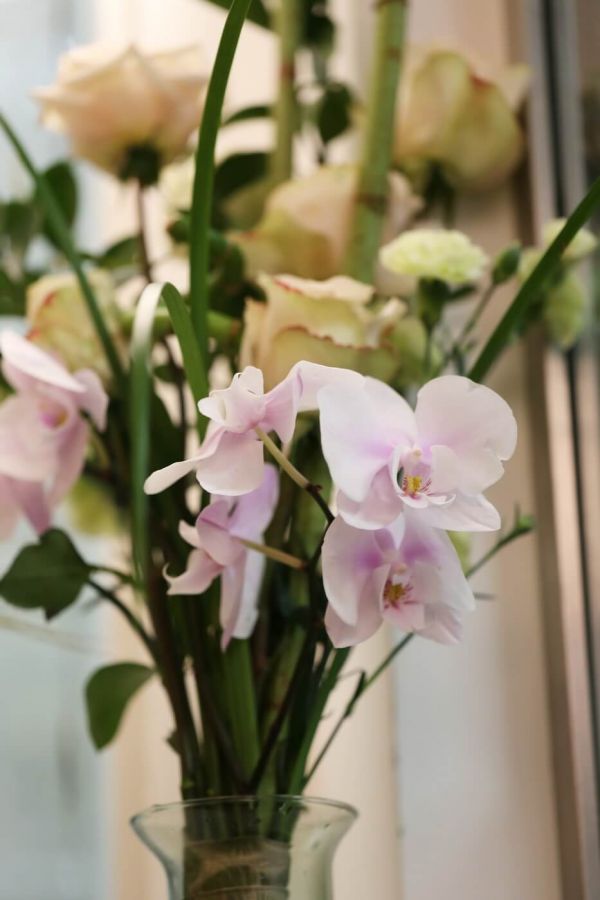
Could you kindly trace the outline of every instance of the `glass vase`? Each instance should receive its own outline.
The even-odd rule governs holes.
[[[338,844],[356,817],[356,812],[345,804],[315,799],[282,796],[261,798],[249,797],[213,798],[153,807],[133,818],[132,826],[144,843],[156,854],[166,871],[170,900],[200,900],[206,898],[247,900],[332,900],[332,860]]]

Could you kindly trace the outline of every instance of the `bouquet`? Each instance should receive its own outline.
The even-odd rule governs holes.
[[[144,646],[148,664],[123,661],[98,669],[85,688],[90,732],[98,749],[112,742],[128,703],[149,679],[161,679],[172,709],[173,729],[168,739],[180,762],[182,798],[255,797],[258,808],[275,795],[301,795],[345,719],[414,635],[448,645],[460,640],[463,617],[477,605],[467,578],[481,564],[460,558],[465,534],[500,530],[500,517],[485,495],[515,450],[517,427],[509,405],[482,382],[507,345],[540,320],[562,347],[574,342],[583,319],[585,293],[574,267],[596,244],[583,227],[600,193],[596,185],[567,222],[551,223],[541,248],[508,247],[493,260],[450,222],[456,191],[490,189],[508,177],[522,158],[524,143],[513,94],[452,51],[433,50],[412,60],[398,89],[405,28],[404,3],[378,5],[371,101],[362,113],[362,162],[328,166],[329,145],[354,125],[357,99],[327,71],[334,24],[320,5],[310,6],[307,25],[292,2],[274,16],[281,42],[282,67],[276,108],[241,110],[223,119],[223,103],[235,46],[250,7],[249,0],[232,0],[208,88],[195,48],[150,55],[132,47],[108,58],[95,47],[73,51],[62,61],[56,85],[38,92],[45,122],[69,136],[74,154],[133,186],[138,200],[139,232],[97,253],[81,251],[74,236],[76,185],[68,162],[40,173],[4,118],[0,124],[34,182],[31,197],[3,203],[1,313],[25,316],[26,328],[1,330],[0,535],[6,539],[23,517],[37,534],[0,579],[0,594],[10,605],[41,609],[52,620],[90,590],[126,620]],[[123,550],[112,566],[82,557],[69,533],[53,525],[53,510],[67,497],[76,505],[83,485],[115,511]],[[361,673],[342,716],[318,753],[313,752],[317,729],[354,646],[372,636],[385,622],[399,635],[392,651],[374,671]],[[214,164],[218,128],[273,113],[277,139],[272,154],[236,154]],[[168,197],[169,255],[190,272],[178,285],[162,279],[146,239],[145,195],[158,190]],[[292,144],[300,127],[315,146],[315,173],[294,179]],[[484,559],[532,528],[531,518],[518,512]],[[30,244],[41,236],[52,250],[46,273],[31,268]],[[301,48],[312,59],[314,83],[299,84],[293,62]],[[496,291],[517,280],[515,296],[502,316],[497,310]],[[482,342],[480,324],[483,312],[497,324]],[[439,96],[438,85],[451,79],[457,94]],[[199,126],[196,153],[180,161]]]

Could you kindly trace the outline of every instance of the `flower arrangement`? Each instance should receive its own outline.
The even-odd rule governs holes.
[[[364,673],[332,737],[366,691],[414,635],[448,644],[460,640],[463,615],[475,607],[468,567],[461,564],[454,532],[498,531],[501,519],[485,495],[515,451],[517,427],[508,404],[482,382],[507,345],[533,323],[544,321],[553,339],[566,346],[578,336],[584,294],[572,267],[596,245],[582,229],[600,194],[596,185],[568,221],[551,225],[542,249],[507,248],[493,260],[467,236],[438,220],[454,190],[485,190],[510,176],[522,156],[524,140],[515,110],[523,93],[484,79],[459,54],[434,50],[412,66],[398,91],[405,25],[405,4],[392,2],[378,6],[372,101],[362,115],[363,160],[343,167],[326,165],[328,144],[353,125],[353,94],[328,76],[329,42],[322,39],[333,25],[320,7],[309,13],[320,27],[301,35],[294,3],[284,5],[278,20],[283,64],[275,115],[277,142],[270,159],[235,155],[215,167],[214,150],[231,62],[250,2],[233,0],[209,85],[193,48],[150,56],[133,47],[109,59],[94,48],[77,50],[62,60],[56,85],[37,94],[46,124],[67,134],[74,154],[133,186],[139,194],[140,232],[95,255],[78,250],[73,233],[75,184],[68,163],[39,172],[5,119],[0,124],[35,183],[31,198],[3,204],[1,313],[24,316],[26,335],[3,328],[0,421],[0,535],[7,539],[21,517],[38,533],[0,580],[0,596],[15,606],[41,609],[52,620],[88,589],[126,618],[146,649],[147,665],[122,662],[97,670],[86,687],[90,732],[99,749],[112,740],[132,695],[152,677],[163,683],[173,712],[172,746],[180,761],[183,797],[303,792],[322,756],[311,755],[317,727],[353,647],[386,623],[399,632],[399,642],[373,673]],[[123,560],[111,567],[82,558],[68,534],[53,525],[53,512],[81,477],[102,486],[117,511],[126,547]],[[144,235],[144,193],[158,188],[172,197],[168,230],[174,254],[189,262],[189,284],[159,283]],[[294,132],[300,122],[314,136],[318,164],[313,175],[295,180],[291,163]],[[318,100],[303,101],[292,63],[301,44],[309,48],[318,78]],[[478,331],[481,314],[513,279],[515,297],[485,342]],[[56,252],[45,274],[29,269],[29,244],[40,234]],[[491,552],[532,528],[530,517],[518,515]],[[120,297],[132,274],[148,283],[129,306]],[[198,147],[179,172],[165,167],[185,153],[199,124]],[[229,121],[270,112],[252,109],[232,115]]]

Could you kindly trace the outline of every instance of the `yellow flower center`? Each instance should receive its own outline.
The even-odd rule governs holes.
[[[410,581],[402,582],[401,577],[406,570],[406,566],[401,564],[395,570],[391,577],[385,584],[383,595],[384,604],[386,608],[392,607],[397,608],[408,598],[412,591],[412,586]]]
[[[421,476],[417,475],[405,475],[403,481],[403,490],[410,495],[414,495],[422,490],[423,480]]]

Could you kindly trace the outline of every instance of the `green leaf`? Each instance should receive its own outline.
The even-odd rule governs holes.
[[[110,270],[114,270],[122,268],[137,267],[139,264],[139,257],[140,245],[138,236],[130,236],[122,239],[111,245],[101,253],[90,258],[101,268]]]
[[[501,353],[517,331],[529,308],[539,297],[541,292],[560,266],[563,253],[577,233],[586,223],[600,204],[600,177],[594,183],[590,190],[567,220],[564,226],[555,239],[550,245],[521,287],[510,306],[485,345],[469,373],[469,377],[475,381],[482,381]]]
[[[4,116],[0,113],[0,126],[23,166],[29,174],[35,185],[37,195],[56,238],[57,243],[77,277],[93,323],[118,384],[122,387],[124,379],[124,372],[117,352],[90,284],[83,269],[81,259],[75,246],[68,224],[65,220],[60,204],[43,174],[37,171],[25,148]]]
[[[25,547],[17,556],[8,572],[0,580],[0,595],[10,604],[21,608],[32,609],[43,609],[47,619],[53,618],[75,602],[87,581],[92,569],[81,557],[66,534],[58,529],[52,529],[41,535],[39,543]]]
[[[207,91],[195,158],[195,170],[191,211],[190,256],[190,301],[192,321],[203,358],[208,360],[208,329],[207,322],[209,303],[209,232],[214,204],[215,160],[215,148],[222,117],[223,104],[232,64],[241,32],[251,8],[255,15],[259,7],[259,0],[252,4],[252,0],[231,0],[223,29]]]
[[[109,665],[97,670],[88,681],[86,688],[86,700],[89,731],[96,749],[102,749],[110,743],[117,733],[125,711],[131,699],[151,677],[155,676],[155,670],[140,664],[128,662]]]
[[[351,92],[345,85],[338,83],[330,83],[324,92],[316,107],[315,119],[322,141],[326,144],[343,134],[352,124],[351,116],[353,103],[353,97]]]
[[[169,312],[173,328],[180,344],[186,376],[196,402],[207,396],[209,389],[206,366],[202,358],[201,352],[193,330],[190,314],[181,295],[172,284],[164,284],[162,291],[162,296]],[[200,427],[201,437],[205,427]]]
[[[25,308],[25,294],[22,282],[15,281],[4,271],[0,269],[0,316],[20,316],[24,314]]]
[[[271,24],[270,17],[264,4],[263,0],[253,0],[247,16],[248,20],[264,28],[270,28]],[[227,10],[231,7],[231,0],[208,0],[215,5]]]
[[[220,163],[216,169],[214,187],[215,197],[220,201],[249,184],[263,178],[267,173],[269,158],[268,154],[263,152],[254,152],[250,153],[237,153],[228,157]]]
[[[222,127],[258,118],[269,118],[272,114],[272,107],[265,105],[254,105],[256,106],[246,107],[239,110],[224,119],[222,123]]]
[[[67,226],[71,229],[74,224],[76,216],[78,201],[78,189],[73,170],[69,162],[64,161],[53,164],[43,174],[46,184],[52,193]],[[44,205],[38,189],[35,199],[42,211],[42,229],[44,234],[51,243],[60,249],[60,234],[53,225],[47,214],[43,214]]]
[[[152,401],[152,377],[151,354],[153,343],[153,331],[155,315],[162,295],[162,285],[150,284],[144,290],[137,304],[130,347],[131,363],[129,403],[129,415],[131,442],[131,478],[132,550],[138,576],[141,582],[145,583],[149,552],[149,542],[147,529],[148,519],[148,499],[144,490],[144,483],[149,474],[151,446],[150,438]]]
[[[40,215],[34,203],[30,200],[23,201],[11,200],[2,206],[1,215],[1,222],[2,232],[8,236],[13,247],[18,253],[24,253],[34,236],[38,233],[40,226]]]

